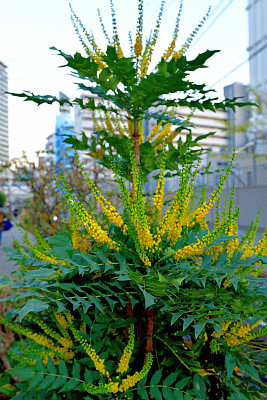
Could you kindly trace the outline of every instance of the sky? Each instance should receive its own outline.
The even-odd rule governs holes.
[[[2,2],[0,17],[0,60],[8,66],[8,91],[18,93],[27,90],[40,95],[50,94],[58,96],[60,90],[72,98],[80,96],[67,68],[59,68],[65,61],[49,48],[53,46],[68,54],[83,51],[71,22],[68,0],[14,0]],[[189,59],[206,50],[221,50],[207,64],[210,68],[202,69],[199,75],[196,71],[192,78],[199,83],[204,83],[217,90],[219,97],[223,97],[223,87],[236,81],[249,84],[249,66],[247,61],[234,72],[228,73],[248,58],[247,50],[248,44],[248,31],[247,0],[184,0],[178,42],[178,46],[184,42],[211,6],[210,17],[198,33],[187,54]],[[55,130],[56,117],[59,113],[58,105],[42,105],[38,107],[33,103],[25,102],[20,98],[9,96],[9,153],[10,159],[21,156],[24,150],[31,160],[35,160],[35,151],[44,150],[47,137]],[[105,50],[106,44],[98,19],[97,8],[99,7],[107,30],[111,33],[111,24],[109,0],[71,0],[72,6],[88,31],[92,29],[97,43]],[[126,57],[128,49],[128,30],[132,31],[134,36],[137,17],[137,0],[114,0],[118,23],[118,28]],[[176,16],[179,8],[180,0],[166,0],[165,9],[155,55],[160,57],[170,42],[173,32]],[[155,23],[161,0],[144,0],[144,35],[148,36]]]

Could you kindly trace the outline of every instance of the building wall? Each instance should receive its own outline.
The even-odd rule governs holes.
[[[248,9],[249,29],[249,47],[248,47],[250,62],[250,82],[251,86],[255,89],[260,88],[264,85],[267,86],[267,25],[266,21],[267,17],[267,0],[248,0],[248,4],[247,11]]]
[[[8,77],[6,69],[8,67],[0,61],[0,162],[4,162],[8,161],[9,157],[8,131],[8,103],[7,94],[2,94],[8,90]]]

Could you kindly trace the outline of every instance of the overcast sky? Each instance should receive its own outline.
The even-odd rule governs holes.
[[[60,90],[73,98],[79,95],[66,68],[57,68],[65,62],[48,47],[54,46],[69,54],[83,51],[71,23],[68,0],[11,0],[2,2],[0,18],[0,60],[8,66],[9,91],[16,92],[28,90],[38,94],[48,94],[57,95]],[[180,34],[178,44],[182,44],[201,19],[211,4],[212,8],[211,16],[199,33],[188,52],[188,58],[194,57],[201,51],[217,49],[222,51],[209,62],[210,68],[201,71],[201,75],[196,75],[195,79],[210,86],[220,81],[215,87],[221,97],[223,93],[223,86],[239,81],[245,84],[249,84],[249,67],[247,61],[233,73],[228,73],[247,58],[248,34],[247,0],[185,0],[180,26]],[[58,106],[38,106],[9,96],[9,130],[10,158],[21,156],[23,149],[32,160],[36,151],[44,149],[46,139],[54,130]],[[92,29],[96,40],[105,50],[106,44],[97,18],[97,6],[101,10],[106,27],[111,30],[109,0],[72,0],[72,6],[88,30]],[[137,13],[137,0],[114,0],[117,16],[120,36],[124,38],[123,43],[124,51],[127,55],[129,29],[135,32]],[[161,55],[170,42],[180,0],[166,0],[165,13],[162,23],[156,54]],[[144,32],[146,36],[154,26],[161,0],[144,0]]]

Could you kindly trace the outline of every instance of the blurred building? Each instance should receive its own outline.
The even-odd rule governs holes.
[[[59,107],[60,114],[56,117],[56,121],[55,132],[48,136],[45,149],[46,153],[46,158],[45,162],[51,162],[55,164],[57,168],[63,170],[67,168],[71,168],[74,157],[74,151],[69,144],[64,142],[67,136],[74,136],[74,123],[71,117],[70,110],[70,104],[65,103]],[[68,97],[60,92],[60,99],[68,99]],[[40,160],[44,163],[44,159]]]
[[[249,25],[249,45],[248,49],[249,55],[250,77],[250,84],[252,88],[256,90],[261,89],[264,85],[267,90],[267,25],[266,21],[267,17],[267,0],[248,0],[248,6],[247,6]]]
[[[4,63],[0,61],[0,162],[4,162],[8,161],[9,157],[9,153],[8,132],[8,103],[7,94],[4,93],[8,90],[8,80],[7,67]]]

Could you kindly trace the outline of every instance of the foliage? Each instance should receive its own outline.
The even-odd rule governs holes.
[[[78,162],[83,177],[101,211],[88,210],[81,199],[77,196],[68,177],[63,174],[54,180],[69,209],[70,227],[44,239],[39,233],[36,245],[26,238],[29,248],[27,252],[20,246],[8,250],[11,258],[22,267],[11,279],[4,278],[16,291],[12,300],[25,300],[25,304],[12,310],[1,323],[24,337],[25,344],[18,353],[9,354],[15,365],[10,372],[21,379],[15,399],[111,399],[148,400],[262,399],[266,386],[261,379],[267,375],[265,345],[258,339],[267,333],[267,327],[261,323],[266,317],[266,279],[258,277],[267,262],[267,230],[256,245],[257,218],[243,238],[237,233],[238,210],[233,208],[233,190],[228,193],[223,210],[219,209],[220,197],[224,184],[231,171],[234,157],[220,178],[218,186],[207,200],[202,196],[195,208],[191,205],[200,162],[201,150],[196,149],[189,132],[187,145],[175,137],[182,127],[188,128],[169,108],[184,105],[202,110],[235,107],[235,99],[220,101],[210,98],[204,85],[197,85],[187,80],[188,73],[204,66],[205,61],[216,52],[208,51],[188,62],[184,54],[198,28],[193,33],[179,51],[175,51],[182,1],[179,9],[172,41],[153,71],[148,70],[157,39],[164,6],[162,2],[155,29],[146,43],[142,40],[143,0],[138,0],[139,13],[135,43],[131,45],[131,57],[124,57],[117,30],[114,6],[111,0],[113,37],[109,38],[100,16],[100,22],[109,45],[105,53],[97,46],[92,33],[88,33],[73,11],[72,15],[75,28],[88,57],[76,53],[73,57],[59,51],[82,83],[78,83],[80,88],[98,96],[102,101],[74,99],[81,107],[104,112],[106,128],[97,130],[89,147],[85,135],[73,142],[77,149],[89,151],[112,169],[119,188],[123,206],[122,212],[101,193],[82,164]],[[164,183],[167,170],[179,176],[177,192],[168,204],[164,202]],[[143,186],[147,173],[159,170],[156,190],[152,198],[145,195]],[[39,96],[24,93],[19,95],[38,104],[59,101],[52,96]],[[142,120],[154,117],[157,121],[148,138],[142,138]],[[216,206],[216,220],[213,230],[208,225],[208,212]],[[166,110],[151,113],[148,108],[153,105],[167,106]],[[129,128],[120,130],[126,120]],[[83,34],[91,47],[85,43]]]
[[[6,195],[2,192],[0,190],[0,206],[3,206],[6,200]]]
[[[68,220],[68,210],[60,192],[55,187],[53,180],[53,176],[59,176],[61,169],[60,165],[56,165],[51,160],[41,164],[37,167],[34,162],[30,162],[25,154],[22,157],[11,160],[4,168],[8,168],[12,173],[15,182],[20,182],[25,191],[25,195],[28,196],[23,207],[20,210],[19,224],[30,233],[37,229],[42,235],[48,236],[58,230],[63,229]],[[66,179],[72,182],[72,190],[83,202],[86,207],[90,207],[91,201],[90,191],[84,180],[77,164],[74,159],[71,163],[71,168],[63,168]],[[87,171],[90,175],[96,185],[103,186],[103,167],[99,166],[94,163],[88,164],[84,163]],[[112,196],[112,192],[110,189],[109,193],[105,192],[108,196]],[[105,184],[108,178],[104,172]],[[109,187],[112,189],[112,182]]]

